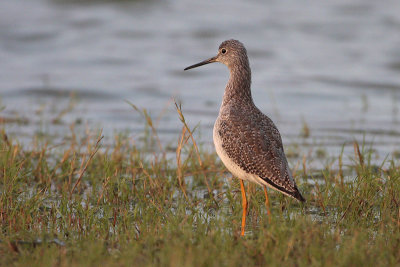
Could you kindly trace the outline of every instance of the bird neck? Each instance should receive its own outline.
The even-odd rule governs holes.
[[[226,86],[223,98],[222,106],[226,106],[233,102],[245,104],[252,104],[253,102],[251,92],[251,72],[248,61],[243,64],[239,64],[235,66],[229,68],[230,72],[230,77],[228,82]]]

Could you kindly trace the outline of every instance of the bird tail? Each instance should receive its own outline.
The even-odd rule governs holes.
[[[298,187],[295,187],[295,191],[290,194],[292,197],[304,203],[306,201],[305,199],[301,194],[297,188]]]

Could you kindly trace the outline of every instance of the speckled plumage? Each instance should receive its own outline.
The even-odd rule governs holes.
[[[230,77],[226,87],[219,115],[214,126],[213,136],[217,153],[227,168],[235,177],[268,186],[300,201],[305,201],[298,190],[290,171],[284,151],[280,134],[274,123],[255,106],[251,94],[251,72],[246,50],[242,43],[236,40],[227,40],[220,45],[218,55],[213,58],[187,68],[187,69],[214,62],[220,62],[228,66],[230,73]]]

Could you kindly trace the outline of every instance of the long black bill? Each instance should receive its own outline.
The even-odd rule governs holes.
[[[185,68],[184,71],[194,68],[204,65],[216,62],[217,56],[213,57],[209,59],[205,60],[201,62],[190,66]]]

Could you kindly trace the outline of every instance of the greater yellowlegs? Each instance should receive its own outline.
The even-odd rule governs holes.
[[[267,211],[270,217],[269,203],[266,186],[276,190],[301,202],[305,201],[298,189],[290,171],[284,151],[280,134],[272,120],[261,112],[254,104],[251,93],[251,71],[246,50],[242,43],[236,40],[226,40],[220,46],[216,56],[183,69],[190,69],[214,62],[221,62],[229,68],[230,77],[226,86],[218,117],[214,125],[213,138],[216,151],[226,168],[236,177],[240,179],[243,212],[242,219],[241,235],[244,235],[247,210],[247,200],[243,181],[247,180],[263,186],[265,192]]]

